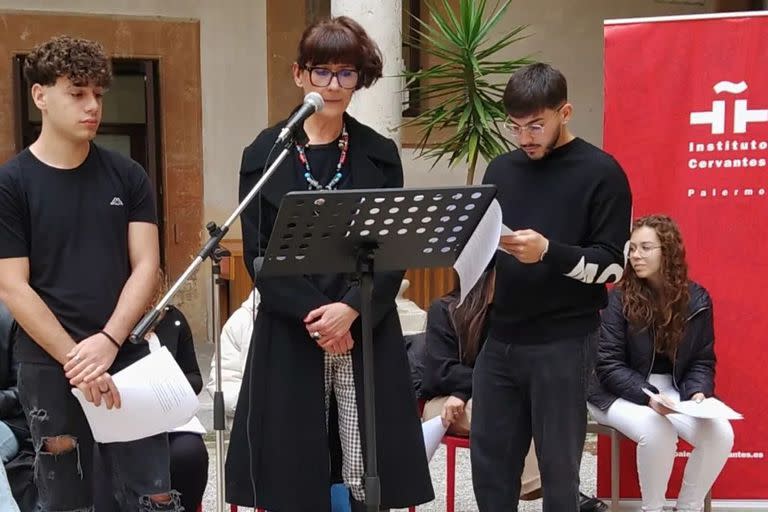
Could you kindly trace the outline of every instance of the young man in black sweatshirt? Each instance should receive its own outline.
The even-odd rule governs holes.
[[[500,240],[504,252],[497,253],[495,292],[488,339],[476,363],[473,379],[474,414],[471,436],[474,492],[481,512],[516,512],[524,457],[534,437],[542,479],[544,512],[577,512],[579,508],[579,469],[586,430],[586,383],[594,365],[600,309],[606,305],[606,283],[618,281],[623,273],[630,225],[631,195],[624,171],[610,155],[572,134],[567,126],[574,110],[567,99],[567,82],[560,72],[545,64],[532,64],[512,74],[503,96],[508,118],[506,125],[519,148],[490,162],[483,182],[496,185],[505,225],[514,231]]]

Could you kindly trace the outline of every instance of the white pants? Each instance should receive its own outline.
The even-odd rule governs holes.
[[[694,447],[685,467],[681,489],[677,502],[677,511],[702,511],[704,498],[728,459],[734,440],[733,429],[727,420],[694,418],[681,414],[660,415],[649,406],[641,406],[620,398],[605,412],[588,403],[590,413],[597,422],[615,428],[637,443],[637,464],[642,500],[642,510],[648,512],[662,511],[665,501],[665,495],[676,452],[678,436]],[[661,393],[677,401],[680,395],[675,389],[670,375],[652,374],[649,380]]]

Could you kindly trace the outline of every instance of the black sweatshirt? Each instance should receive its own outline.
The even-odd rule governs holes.
[[[483,182],[496,185],[505,225],[514,230],[533,229],[549,240],[549,248],[542,262],[526,264],[503,252],[497,252],[496,261],[497,276],[490,330],[490,336],[497,340],[512,343],[534,343],[584,335],[598,328],[599,319],[598,312],[605,306],[607,298],[605,283],[618,281],[623,273],[631,219],[631,194],[627,179],[621,167],[611,156],[578,137],[554,150],[542,160],[532,160],[520,149],[495,158],[488,166]]]
[[[425,342],[426,346],[421,394],[423,398],[429,399],[440,396],[454,396],[466,402],[472,397],[472,384],[473,366],[466,363],[463,356],[463,349],[460,345],[449,309],[450,303],[455,299],[443,297],[433,301],[428,313]],[[486,321],[481,337],[480,344],[481,349],[487,334],[488,322]]]
[[[200,369],[197,361],[191,329],[184,315],[175,306],[168,306],[164,316],[155,328],[155,332],[162,346],[166,346],[185,375],[196,395],[201,392],[203,385]]]

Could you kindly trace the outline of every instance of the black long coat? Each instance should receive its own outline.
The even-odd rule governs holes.
[[[227,502],[283,512],[330,511],[331,465],[340,459],[339,447],[327,433],[324,399],[324,353],[307,334],[302,320],[309,311],[328,303],[342,301],[360,311],[360,288],[348,282],[329,297],[306,276],[272,278],[257,277],[256,282],[261,298],[236,411],[226,463]],[[433,493],[401,329],[394,302],[402,277],[402,271],[375,274],[373,302],[377,452],[382,507],[401,508],[433,500]],[[343,188],[376,188],[399,187],[403,184],[402,166],[395,143],[345,115],[349,139],[349,167],[352,171]],[[306,189],[306,183],[295,167],[293,153],[281,165],[262,190],[261,199],[255,199],[242,215],[245,260],[248,266],[266,248],[282,197],[289,191]],[[268,153],[282,124],[263,131],[244,151],[240,176],[240,198],[244,197],[261,176]],[[365,451],[361,327],[359,318],[350,329],[356,342],[352,351],[361,437]]]

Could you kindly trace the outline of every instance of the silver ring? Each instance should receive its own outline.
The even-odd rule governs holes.
[[[317,340],[321,339],[322,335],[317,331],[311,333],[311,337],[315,340]]]

